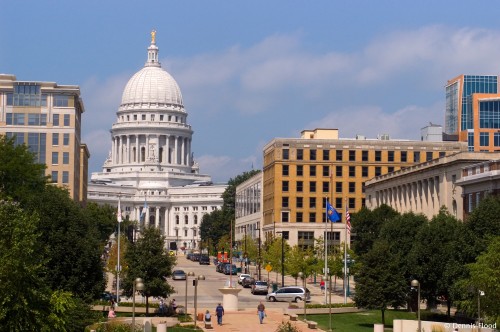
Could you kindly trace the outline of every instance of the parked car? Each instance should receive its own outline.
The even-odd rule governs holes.
[[[267,296],[269,286],[267,282],[263,281],[254,281],[251,287],[251,293],[255,295],[256,294],[266,294]]]
[[[248,274],[241,273],[238,277],[238,283],[241,284],[242,284],[243,279],[247,278],[248,277],[252,277]]]
[[[174,270],[172,274],[172,280],[186,280],[186,273],[182,270]]]
[[[232,274],[233,275],[237,275],[237,268],[235,264],[233,264],[227,263],[224,267],[223,273],[226,275]]]
[[[227,263],[228,264],[230,263],[219,262],[216,267],[216,271],[220,273],[223,273],[224,271],[224,267]]]
[[[266,294],[266,300],[273,302],[278,301],[283,301],[287,302],[294,301],[294,302],[301,301],[310,301],[311,297],[310,296],[310,292],[307,288],[292,286],[286,286],[288,287],[283,287],[274,292]]]
[[[112,298],[116,303],[117,298],[116,294],[112,294],[112,293],[105,291],[107,292],[103,292],[101,296],[101,300],[106,301],[111,301]]]
[[[201,256],[200,256],[199,260],[199,264],[202,265],[210,265],[210,260],[209,256],[203,255]]]
[[[255,281],[255,279],[251,277],[247,277],[242,280],[241,285],[245,288],[251,288],[252,285]]]

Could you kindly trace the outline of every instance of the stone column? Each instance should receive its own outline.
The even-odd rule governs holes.
[[[159,229],[160,225],[160,207],[158,206],[156,206],[155,221],[155,228]]]
[[[182,137],[181,140],[181,165],[185,165],[185,138]]]
[[[130,135],[125,136],[127,137],[127,145],[126,149],[127,153],[126,161],[129,165],[130,161]]]
[[[174,164],[178,164],[178,143],[179,145],[178,138],[180,137],[176,136],[175,135],[174,150]]]

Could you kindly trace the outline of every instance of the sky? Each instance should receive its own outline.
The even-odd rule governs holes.
[[[0,0],[0,73],[13,74],[21,81],[49,81],[64,85],[79,85],[85,108],[82,123],[82,140],[90,150],[89,172],[100,172],[111,147],[110,129],[116,118],[124,87],[133,74],[142,68],[146,60],[151,30],[156,29],[156,42],[162,67],[171,74],[180,86],[189,123],[194,131],[192,150],[202,173],[211,175],[214,182],[226,182],[245,171],[262,168],[262,148],[274,138],[298,138],[303,129],[337,128],[341,138],[354,138],[357,134],[372,138],[388,133],[392,139],[420,139],[420,129],[431,123],[444,125],[445,87],[447,80],[462,74],[500,75],[500,26],[498,1],[425,0],[419,1],[354,1],[319,0],[233,1],[110,0],[60,1],[16,1]]]

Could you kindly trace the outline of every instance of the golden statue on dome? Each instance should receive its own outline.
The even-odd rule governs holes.
[[[151,33],[151,43],[154,44],[155,44],[156,32],[156,30],[152,30]]]

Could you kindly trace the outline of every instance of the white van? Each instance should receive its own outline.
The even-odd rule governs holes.
[[[300,301],[307,301],[307,302],[311,300],[310,292],[307,288],[292,286],[287,286],[279,289],[275,292],[270,293],[266,295],[266,300],[271,302],[280,301],[284,301],[288,302],[293,301],[295,302]]]

